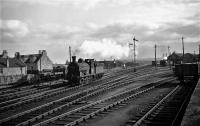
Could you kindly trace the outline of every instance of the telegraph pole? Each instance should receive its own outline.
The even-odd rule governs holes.
[[[200,44],[199,46],[199,64],[200,62]]]
[[[199,47],[199,59],[198,57],[199,60],[199,64],[200,62],[200,44]]]
[[[170,46],[168,44],[168,57],[171,55],[170,50]],[[168,62],[171,70],[171,59],[168,59],[169,62]]]
[[[156,55],[156,51],[157,45],[155,43],[155,69],[157,66]]]
[[[168,44],[168,57],[170,54],[170,46]]]
[[[71,62],[71,46],[69,46],[69,52],[70,64]]]
[[[132,51],[131,46],[133,46],[133,44],[131,43],[129,43],[129,48],[131,52],[132,55]],[[131,58],[132,60],[132,64],[133,62],[133,58]]]
[[[183,61],[182,61],[184,64],[184,37],[182,37],[182,44],[183,56]]]
[[[136,58],[135,45],[135,41],[139,41],[136,39],[135,40],[135,35],[133,39],[134,45],[134,72],[136,72]]]
[[[184,38],[183,36],[182,38],[182,46],[183,52],[183,56],[182,65],[184,62],[184,40],[183,42]],[[184,66],[182,66],[182,79],[181,77],[182,81],[181,79],[182,83],[184,83]]]

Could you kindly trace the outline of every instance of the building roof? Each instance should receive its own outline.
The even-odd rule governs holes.
[[[9,67],[26,67],[26,65],[27,64],[23,63],[24,62],[16,58],[5,58],[0,58],[0,68],[8,67],[7,66],[7,59],[9,60]]]
[[[40,59],[42,56],[42,54],[32,54],[28,55],[20,55],[21,60],[25,63],[37,63]]]

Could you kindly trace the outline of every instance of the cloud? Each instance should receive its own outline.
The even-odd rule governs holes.
[[[123,59],[128,57],[129,53],[129,49],[127,45],[125,46],[123,46],[119,44],[115,41],[114,41],[107,39],[103,39],[99,41],[91,41],[85,40],[78,49],[79,50],[75,53],[79,53],[75,55],[77,55],[84,58],[90,58],[101,59],[101,60],[105,59],[109,59],[113,58],[118,59]]]
[[[87,10],[95,8],[97,6],[102,4],[103,5],[114,6],[118,6],[125,5],[129,4],[131,0],[14,0],[14,2],[22,3],[35,4],[50,5],[55,6],[66,5],[70,5],[77,8],[84,8],[82,9]],[[7,2],[6,0],[1,0],[5,2],[5,1]],[[11,2],[10,0],[9,2]]]
[[[109,58],[113,56],[116,58],[127,57],[127,44],[133,41],[131,37],[135,36],[139,41],[138,50],[138,57],[154,57],[154,50],[153,46],[155,43],[159,45],[158,53],[162,53],[162,49],[166,52],[167,45],[171,45],[174,50],[180,47],[179,45],[181,41],[180,37],[185,37],[184,41],[190,43],[195,42],[199,42],[200,38],[200,18],[199,0],[177,0],[173,1],[163,0],[133,0],[135,1],[127,0],[2,0],[2,19],[16,19],[14,20],[1,20],[0,25],[1,39],[4,43],[4,47],[8,48],[12,47],[16,52],[19,49],[23,50],[26,46],[28,51],[40,48],[49,49],[51,55],[58,59],[60,56],[62,51],[67,54],[65,47],[59,48],[65,44],[72,46],[73,50],[76,50],[76,53],[83,56],[96,57],[103,59]],[[189,50],[196,46],[188,46]],[[107,47],[108,43],[111,47]],[[103,51],[108,53],[104,54]],[[88,50],[93,50],[92,52]]]
[[[196,37],[200,35],[200,25],[199,23],[195,23],[187,25],[175,24],[177,23],[173,24],[169,27],[171,28],[166,29],[166,31],[174,33],[177,33],[184,36],[191,37]]]
[[[117,23],[105,25],[104,27],[99,27],[95,25],[95,29],[91,31],[91,32],[87,35],[93,39],[97,38],[99,39],[108,38],[114,40],[118,42],[123,41],[127,41],[125,42],[131,41],[133,36],[136,36],[141,42],[152,41],[161,43],[168,42],[175,42],[172,40],[176,40],[182,36],[184,36],[192,38],[199,38],[200,30],[200,26],[198,23],[186,24],[182,23],[178,23],[174,22],[176,23],[165,23],[156,28],[148,26],[148,25],[135,24],[131,23],[126,24],[122,23]]]
[[[13,38],[21,38],[27,36],[29,32],[29,29],[27,24],[19,20],[0,20],[0,30],[2,37]]]
[[[33,31],[34,36],[37,37],[47,39],[59,40],[60,39],[72,39],[75,35],[80,34],[78,33],[82,30],[78,27],[72,26],[62,25],[50,23],[49,24],[45,24],[41,25],[38,27],[36,27]]]
[[[117,41],[118,39],[118,43],[121,39],[121,41],[129,39],[132,39],[129,37],[133,37],[133,35],[134,35],[138,36],[137,35],[143,36],[148,33],[145,32],[152,30],[150,28],[144,25],[129,24],[117,23],[113,23],[115,24],[110,24],[103,26],[105,27],[100,27],[90,32],[90,34],[88,36],[92,38],[97,38],[101,39],[106,38],[112,39]]]

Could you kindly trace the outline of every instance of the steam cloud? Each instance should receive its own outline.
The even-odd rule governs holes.
[[[111,59],[124,59],[128,57],[129,55],[129,47],[126,45],[123,46],[119,44],[115,41],[113,41],[109,39],[103,39],[100,41],[93,41],[85,40],[81,45],[78,50],[79,56],[83,58],[94,58],[98,60]]]

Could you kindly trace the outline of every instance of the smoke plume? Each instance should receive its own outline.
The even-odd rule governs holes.
[[[94,58],[98,60],[102,60],[107,59],[105,60],[116,59],[123,59],[127,58],[129,54],[129,50],[128,45],[124,45],[124,46],[119,44],[115,41],[108,39],[103,39],[100,41],[93,41],[85,40],[81,45],[78,50],[79,50],[78,52],[79,54],[78,55],[83,58]]]

